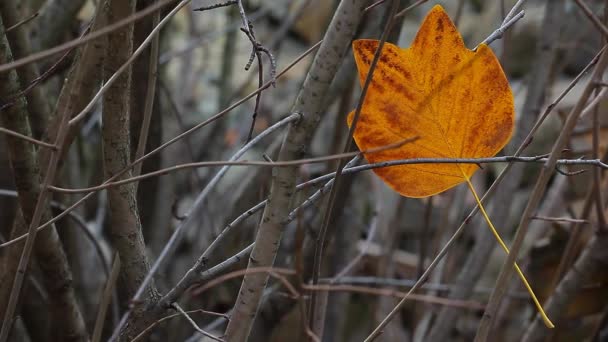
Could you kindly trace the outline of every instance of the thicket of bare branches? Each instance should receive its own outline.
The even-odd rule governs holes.
[[[335,0],[216,1],[198,0],[0,0],[0,341],[373,341],[597,341],[608,339],[608,245],[607,204],[608,90],[604,75],[608,62],[608,0],[405,1]],[[478,159],[408,159],[369,165],[353,143],[345,115],[361,105],[368,83],[360,84],[351,49],[352,40],[365,37],[408,47],[427,10],[438,2],[444,6],[471,48],[488,42],[503,65],[515,96],[517,116],[514,136],[498,157]],[[499,248],[465,185],[425,199],[402,198],[368,171],[374,168],[419,163],[474,163],[482,167],[472,178],[490,215],[512,251],[508,256]],[[513,270],[515,260],[520,265],[556,328],[548,330]]]

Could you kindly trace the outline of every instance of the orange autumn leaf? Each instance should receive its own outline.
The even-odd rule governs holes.
[[[441,6],[435,6],[426,17],[411,47],[404,50],[387,42],[384,46],[365,98],[354,134],[354,138],[359,148],[364,151],[391,145],[412,137],[419,139],[396,148],[365,154],[368,161],[372,163],[401,159],[424,158],[480,158],[493,156],[501,150],[510,139],[514,124],[514,103],[509,84],[499,63],[492,51],[482,43],[475,52],[467,49],[459,33]],[[421,164],[396,166],[374,169],[375,173],[397,192],[409,197],[426,197],[442,192],[462,182],[466,182],[491,230],[502,249],[508,254],[509,250],[489,218],[469,178],[479,168],[473,164]],[[352,43],[361,83],[364,83],[379,42],[375,40],[358,40]],[[516,263],[515,268],[548,328],[554,327],[520,268]],[[348,125],[352,124],[354,112],[348,115]]]
[[[475,52],[467,49],[458,31],[441,6],[435,6],[424,20],[411,47],[404,49],[389,43],[385,44],[373,75],[354,134],[355,142],[362,151],[395,143],[414,136],[419,137],[416,141],[397,148],[366,155],[367,160],[371,163],[400,159],[419,158],[477,158],[493,156],[501,150],[510,139],[514,123],[514,109],[513,96],[501,66],[490,48],[482,44]],[[474,164],[422,164],[397,166],[375,169],[375,173],[397,192],[408,197],[427,197],[444,191],[467,180],[479,168]],[[352,44],[361,83],[365,80],[375,53],[379,44],[377,40],[361,39]],[[347,119],[350,127],[353,117],[353,111]]]

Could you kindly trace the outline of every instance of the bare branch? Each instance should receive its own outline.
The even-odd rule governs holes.
[[[536,220],[540,220],[552,222],[563,223],[575,223],[586,224],[590,224],[590,220],[581,219],[577,219],[565,217],[555,217],[537,216],[533,216],[532,219]]]
[[[188,313],[181,308],[177,303],[173,303],[172,306],[174,308],[184,317],[185,317],[195,330],[207,337],[213,340],[222,342],[223,340],[201,329],[196,323],[188,314]]]
[[[142,123],[140,130],[137,148],[134,159],[139,159],[144,155],[153,111],[154,102],[156,94],[156,87],[158,75],[159,37],[158,33],[153,36],[150,49],[149,56],[148,76]],[[153,15],[151,24],[153,29],[159,25],[160,15],[160,9]],[[133,170],[133,175],[137,176],[140,175],[142,164],[140,163],[135,166]]]
[[[0,128],[0,132],[17,138],[22,139],[31,143],[42,147],[49,148],[57,151],[57,147],[53,144],[38,140],[35,139],[28,136],[23,135],[17,132],[1,127]]]
[[[176,300],[191,286],[196,282],[202,282],[201,276],[208,273],[204,269],[208,267],[207,262],[221,244],[225,237],[244,220],[263,209],[267,204],[267,200],[264,200],[242,214],[225,227],[186,274],[160,301],[161,305],[169,305]],[[299,212],[309,207],[319,200],[333,185],[335,179],[331,178],[325,185],[310,196],[289,213],[286,223],[293,221]],[[347,167],[356,164],[359,158],[356,157],[346,165]],[[241,252],[248,254],[253,246],[251,245]],[[295,190],[300,191],[303,187],[297,186]],[[234,260],[237,262],[241,260]]]
[[[206,6],[200,7],[193,9],[193,11],[205,11],[223,7],[225,7],[237,4],[237,0],[231,0],[221,3],[219,3]]]
[[[26,24],[37,17],[40,13],[38,12],[36,12],[34,13],[28,17],[23,19],[9,27],[6,28],[5,32],[8,33],[13,30],[21,26]]]
[[[106,316],[107,310],[111,301],[118,277],[120,269],[120,257],[118,253],[115,253],[113,262],[112,266],[112,270],[107,280],[102,294],[102,298],[100,302],[94,329],[93,334],[91,340],[93,342],[98,342],[101,340],[101,336]]]
[[[90,41],[106,35],[122,28],[144,18],[162,8],[178,0],[165,0],[147,8],[122,20],[90,34],[84,37],[78,38],[55,47],[40,52],[33,55],[22,58],[9,63],[0,64],[0,73],[4,73],[8,71],[30,63],[38,61],[87,43]]]
[[[525,14],[523,10],[516,15],[496,30],[487,38],[479,45],[483,44],[488,45],[489,45],[496,40],[502,38],[502,37],[507,30],[518,21],[523,18]],[[474,49],[477,50],[477,47]]]
[[[187,131],[168,141],[154,150],[148,153],[141,158],[132,162],[129,166],[118,173],[111,178],[106,181],[108,182],[113,181],[136,164],[140,163],[149,157],[159,152],[179,140],[191,134],[199,129],[220,118],[252,97],[260,91],[270,86],[270,82],[266,82],[262,88],[259,88],[237,102],[208,119],[198,124]],[[39,226],[38,231],[46,228],[53,224],[57,221],[62,218],[89,198],[94,193],[89,193],[79,200],[67,208],[61,213],[57,215],[52,219]],[[277,76],[278,77],[282,76],[305,57],[312,52],[319,46],[321,42],[318,42],[303,53],[291,63],[282,70]],[[19,238],[24,238],[28,235],[24,235]]]
[[[575,2],[589,19],[596,27],[602,34],[605,38],[608,38],[608,29],[604,24],[582,0],[574,0]]]

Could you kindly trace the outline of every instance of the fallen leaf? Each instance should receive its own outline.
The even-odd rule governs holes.
[[[419,140],[399,148],[366,155],[366,159],[371,163],[398,159],[421,158],[476,158],[493,156],[501,150],[510,139],[514,123],[514,100],[509,84],[497,59],[489,47],[482,45],[475,52],[467,49],[458,31],[441,6],[435,6],[425,19],[411,47],[404,50],[390,43],[385,44],[364,102],[354,135],[354,139],[361,150],[379,147],[417,135]],[[407,197],[426,197],[439,193],[465,181],[479,168],[474,164],[422,164],[397,166],[375,169],[374,172],[396,191]],[[365,80],[378,44],[377,40],[362,39],[354,41],[353,48],[361,82]],[[353,111],[347,119],[350,126],[353,116]]]
[[[475,158],[492,157],[502,149],[510,139],[514,124],[514,100],[509,84],[497,59],[488,46],[481,44],[475,52],[467,49],[458,31],[441,6],[435,6],[424,20],[411,47],[404,50],[387,42],[383,47],[364,101],[354,134],[354,138],[360,150],[367,151],[396,143],[412,137],[419,139],[400,147],[364,155],[370,163],[402,159],[425,158]],[[508,254],[509,250],[489,218],[470,180],[479,167],[474,164],[444,163],[394,166],[374,169],[375,173],[394,190],[407,197],[427,197],[444,191],[461,183],[466,182],[494,236],[503,250]],[[379,45],[378,40],[357,40],[352,44],[361,84],[365,82],[375,53]],[[515,263],[515,268],[536,306],[547,327],[553,328],[553,323],[549,320],[520,267]],[[348,115],[348,125],[352,125],[354,111]]]

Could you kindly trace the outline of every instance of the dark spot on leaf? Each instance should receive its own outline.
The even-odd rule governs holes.
[[[399,83],[396,83],[394,86],[395,90],[401,95],[408,99],[408,100],[412,101],[414,100],[414,96],[410,93],[404,85]]]
[[[502,116],[501,120],[497,124],[495,130],[495,135],[493,140],[501,141],[507,138],[511,133],[513,127],[513,123],[509,112],[505,112]]]
[[[439,18],[441,19],[438,19],[436,29],[438,30],[436,31],[443,32],[444,30],[444,26],[443,19]]]
[[[399,116],[400,114],[398,108],[394,103],[389,102],[384,104],[383,110],[385,114],[385,116],[390,125],[394,127],[398,127],[400,126],[399,121],[400,123]]]
[[[383,86],[378,82],[372,82],[370,86],[376,92],[380,94],[384,94],[386,92],[386,88]]]
[[[390,69],[395,70],[398,74],[402,75],[405,79],[410,80],[411,80],[411,73],[403,68],[400,64],[396,63],[389,63],[388,66]]]
[[[370,61],[368,57],[366,56],[368,55],[361,55],[360,58],[362,62],[366,65],[369,65],[370,63]]]

